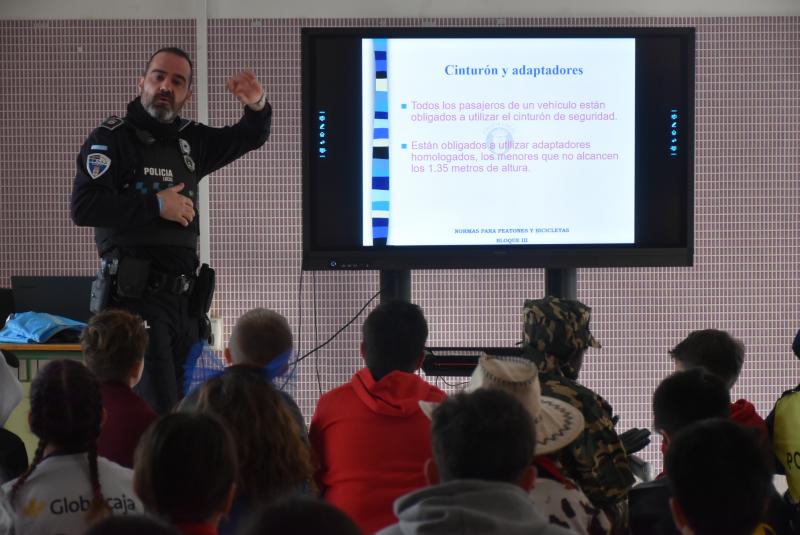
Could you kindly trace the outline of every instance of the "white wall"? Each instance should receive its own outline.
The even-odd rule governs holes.
[[[208,18],[328,18],[362,18],[383,17],[414,18],[437,17],[588,17],[613,16],[627,17],[640,16],[775,16],[800,15],[800,0],[504,0],[55,0],[0,0],[0,19],[80,19],[195,18],[197,12],[206,9]]]

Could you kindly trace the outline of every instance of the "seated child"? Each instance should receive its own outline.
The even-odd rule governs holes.
[[[552,397],[542,396],[537,366],[529,359],[508,357],[499,358],[482,355],[471,377],[467,391],[473,391],[479,388],[500,390],[510,394],[521,403],[530,414],[534,424],[536,441],[533,453],[533,465],[536,470],[536,481],[529,493],[533,501],[550,523],[571,529],[577,534],[596,535],[611,533],[611,526],[604,512],[594,507],[577,483],[564,475],[557,460],[558,452],[571,443],[583,433],[585,422],[582,413],[570,404]]]
[[[135,454],[134,488],[147,511],[169,521],[185,535],[216,535],[219,522],[229,512],[234,498],[237,466],[233,441],[224,425],[212,415],[200,413],[177,413],[164,416],[144,433]]]
[[[97,442],[103,416],[102,400],[99,382],[83,364],[69,360],[55,360],[40,371],[31,385],[30,397],[31,409],[29,418],[31,431],[40,439],[31,465],[22,476],[4,485],[13,514],[16,533],[57,533],[67,535],[82,535],[91,524],[111,514],[129,514],[142,512],[142,504],[133,492],[132,471],[97,455]]]
[[[626,447],[616,428],[617,419],[610,404],[598,393],[590,389],[578,380],[588,348],[601,348],[600,344],[590,331],[591,308],[576,300],[546,296],[545,298],[525,301],[524,320],[523,357],[532,360],[539,368],[542,394],[569,403],[582,412],[585,423],[584,431],[573,441],[558,451],[557,456],[564,474],[576,481],[593,505],[605,513],[615,531],[624,531],[627,527],[627,495],[634,478],[628,457],[635,449]]]
[[[157,414],[132,389],[140,380],[144,367],[144,356],[148,343],[148,334],[140,317],[123,310],[108,309],[93,316],[81,336],[81,347],[87,365],[100,381],[106,418],[98,440],[98,451],[100,455],[127,467],[132,467],[134,451],[142,434],[157,418]]]
[[[342,510],[366,533],[372,533],[396,521],[391,505],[397,497],[424,486],[423,465],[431,455],[430,422],[419,408],[418,401],[442,401],[446,394],[415,374],[421,365],[428,333],[427,323],[421,309],[416,305],[401,301],[382,302],[371,312],[363,324],[361,350],[366,366],[357,372],[348,383],[327,393],[320,398],[310,428],[310,441],[319,463],[316,478],[323,498]]]
[[[263,308],[255,308],[240,316],[234,326],[227,346],[223,354],[227,366],[221,374],[233,373],[255,375],[268,382],[275,382],[279,388],[286,381],[279,378],[286,373],[288,364],[293,354],[293,334],[286,318],[275,311]],[[303,440],[307,442],[307,430],[305,420],[297,405],[290,395],[279,389],[279,393],[294,419],[299,426]],[[180,403],[179,410],[191,410],[196,406],[200,388],[198,387],[189,393]]]
[[[21,438],[14,433],[2,427],[6,422],[23,397],[23,390],[16,373],[19,363],[13,354],[0,351],[0,485],[20,476],[28,468],[28,460],[26,448]]]
[[[404,495],[394,502],[398,523],[381,530],[378,535],[444,534],[449,535],[566,535],[575,532],[550,524],[527,495],[536,478],[531,459],[536,442],[536,430],[529,412],[512,395],[499,390],[481,388],[473,392],[457,394],[443,402],[432,412],[433,459],[425,464],[425,474],[431,486]]]
[[[237,478],[237,496],[231,511],[220,524],[219,531],[221,535],[238,533],[238,526],[243,525],[253,512],[277,497],[294,493],[310,491],[314,471],[308,444],[303,440],[299,427],[283,399],[272,385],[256,374],[231,372],[212,378],[201,387],[197,404],[197,411],[211,413],[225,423],[233,438],[239,463],[239,470]]]
[[[125,516],[116,516],[105,519],[99,522],[87,531],[85,535],[181,535],[177,528],[162,522],[155,518],[144,515],[127,515]]]
[[[677,433],[694,422],[710,418],[730,418],[730,397],[727,387],[720,379],[702,369],[696,368],[690,370],[674,373],[663,380],[654,391],[652,402],[654,421],[654,427],[662,437],[661,452],[666,455],[671,441]],[[668,478],[661,473],[656,479],[634,486],[629,495],[630,523],[630,531],[632,535],[672,535],[678,533],[674,525],[669,504],[671,493]]]
[[[764,448],[755,432],[727,419],[712,419],[697,422],[685,428],[672,439],[665,461],[666,472],[669,479],[673,497],[670,503],[675,524],[681,534],[700,533],[734,535],[752,535],[759,526],[770,495],[773,490],[771,463]],[[760,533],[774,533],[772,529],[764,528]]]
[[[671,350],[670,354],[675,362],[675,366],[678,371],[699,367],[716,376],[723,381],[729,390],[734,386],[741,372],[745,355],[745,349],[743,344],[734,338],[727,332],[715,329],[706,329],[691,332],[688,336]],[[765,444],[769,441],[766,423],[757,412],[753,404],[745,399],[739,399],[731,404],[731,417],[734,421],[757,429]]]
[[[262,535],[266,534],[295,535],[323,534],[328,535],[358,535],[362,533],[352,520],[341,511],[323,500],[306,496],[295,496],[274,501],[257,513],[242,535]]]

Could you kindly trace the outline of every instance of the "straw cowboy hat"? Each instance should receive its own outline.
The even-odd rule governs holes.
[[[536,438],[535,455],[541,455],[556,452],[573,441],[583,432],[585,424],[583,416],[579,410],[567,403],[557,399],[541,395],[537,366],[531,361],[523,358],[507,357],[495,357],[483,354],[480,358],[466,389],[469,393],[482,387],[502,390],[511,395],[525,407],[531,415],[536,429]],[[439,403],[420,401],[419,406],[430,419]]]

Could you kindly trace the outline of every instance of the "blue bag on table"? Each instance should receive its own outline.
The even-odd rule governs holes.
[[[85,323],[46,313],[35,312],[31,311],[11,314],[2,330],[0,330],[0,342],[21,344],[32,343],[45,343],[57,334],[67,331],[75,331],[79,333],[86,327]]]

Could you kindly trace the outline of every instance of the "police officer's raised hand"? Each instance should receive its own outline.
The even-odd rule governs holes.
[[[253,107],[257,111],[264,107],[262,98],[265,94],[262,86],[255,75],[252,71],[247,70],[238,73],[229,79],[226,85],[227,90],[237,97],[243,105],[247,105]]]
[[[165,219],[176,222],[185,227],[189,225],[195,216],[195,211],[193,205],[193,201],[189,198],[179,193],[186,185],[182,183],[157,193],[157,197],[161,200],[160,216]]]

